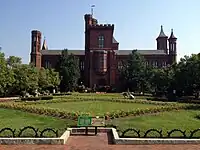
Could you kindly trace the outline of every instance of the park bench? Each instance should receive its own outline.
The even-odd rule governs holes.
[[[95,132],[94,133],[96,136],[98,132],[98,128],[103,127],[105,127],[105,119],[104,117],[100,117],[96,116],[98,117],[84,116],[79,116],[78,118],[78,122],[77,126],[72,126],[75,127],[81,128],[81,127],[85,128],[85,134],[88,135],[89,129],[95,128],[94,129]]]

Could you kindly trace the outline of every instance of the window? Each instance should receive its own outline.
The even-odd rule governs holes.
[[[120,71],[123,67],[123,65],[122,61],[118,61],[118,68]]]
[[[104,36],[102,35],[101,34],[98,38],[98,42],[99,48],[104,48]]]
[[[146,64],[147,67],[149,64],[149,62],[148,61],[145,62]]]
[[[51,68],[51,65],[49,61],[45,61],[45,68]]]
[[[93,54],[95,54],[94,61],[95,63],[94,68],[97,72],[101,73],[105,73],[107,70],[107,52],[105,51],[97,51]]]
[[[162,67],[166,67],[166,61],[163,61],[162,63]]]
[[[33,38],[34,42],[37,42],[37,37],[35,37]]]
[[[80,67],[83,72],[84,69],[84,61],[81,61]]]

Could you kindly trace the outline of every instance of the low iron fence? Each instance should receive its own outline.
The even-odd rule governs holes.
[[[155,129],[152,128],[142,132],[142,131],[132,128],[128,128],[128,129],[121,131],[123,130],[117,130],[119,135],[119,137],[124,138],[200,138],[200,128],[193,130],[189,131],[178,129],[174,129],[167,131],[166,131]]]
[[[164,130],[160,130],[152,128],[145,131],[138,130],[133,128],[127,128],[129,129],[121,130],[117,130],[119,135],[119,137],[124,138],[200,138],[200,128],[189,131],[178,129],[173,129],[168,131]],[[10,128],[4,128],[0,129],[0,138],[5,137],[33,137],[37,138],[52,137],[60,137],[64,132],[68,128],[65,128],[57,130],[52,128],[46,128],[42,130],[40,130],[37,128],[31,126],[27,126],[18,130]],[[113,127],[117,129],[116,125],[115,127],[114,125]],[[106,127],[111,127],[110,125]]]
[[[35,128],[31,126],[25,126],[27,127],[23,127],[23,128],[18,130],[10,128],[6,128],[0,129],[0,138],[5,137],[33,137],[37,138],[44,137],[58,137],[62,134],[63,134],[66,129],[61,130],[60,134],[59,135],[59,130],[57,130],[50,128],[46,128],[42,130],[40,130],[37,128]]]

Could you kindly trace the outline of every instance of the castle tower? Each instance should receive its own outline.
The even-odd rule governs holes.
[[[41,32],[36,30],[33,30],[31,33],[31,52],[30,56],[31,54],[31,59],[30,61],[35,67],[40,68],[41,68],[41,50],[40,52],[41,48]]]
[[[114,25],[112,24],[98,24],[98,22],[91,14],[87,14],[84,16],[85,22],[85,59],[84,68],[88,68],[84,71],[85,77],[85,85],[88,87],[92,87],[97,84],[98,85],[111,85],[115,83],[115,77],[114,72],[115,70],[113,66],[114,66],[115,58],[114,56],[115,54],[113,50],[113,39]]]
[[[176,62],[177,50],[177,44],[176,46],[177,38],[174,36],[173,29],[171,29],[171,34],[168,40],[169,42],[169,62],[167,63],[172,64]]]
[[[164,50],[167,55],[168,53],[167,44],[168,36],[166,36],[163,30],[163,26],[161,24],[161,28],[160,33],[156,40],[157,40],[157,50]]]

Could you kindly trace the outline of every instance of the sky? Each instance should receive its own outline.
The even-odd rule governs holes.
[[[95,5],[94,12],[94,17],[97,18],[99,23],[114,24],[115,26],[114,35],[119,44],[119,50],[131,50],[135,49],[146,50],[156,49],[156,39],[159,34],[161,25],[163,25],[164,31],[166,35],[170,36],[171,28],[173,28],[175,36],[178,38],[177,43],[178,60],[185,55],[195,54],[200,52],[200,18],[200,1],[198,0],[122,0],[44,0],[0,0],[0,45],[6,56],[16,56],[21,57],[24,63],[29,63],[30,53],[31,30],[37,29],[42,32],[43,38],[46,37],[47,44],[49,49],[84,49],[84,14],[91,13],[91,5]]]

